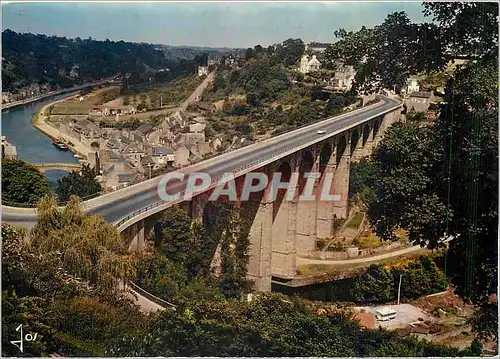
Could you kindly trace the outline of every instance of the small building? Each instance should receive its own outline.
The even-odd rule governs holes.
[[[108,163],[104,165],[103,172],[103,183],[105,188],[112,189],[117,189],[126,187],[132,184],[137,182],[141,180],[142,175],[127,161],[122,158],[120,158],[117,162],[113,163]]]
[[[144,138],[146,138],[147,135],[154,131],[154,126],[148,123],[146,123],[139,126],[136,131]]]
[[[305,74],[319,70],[321,66],[321,61],[317,60],[316,55],[312,55],[312,59],[309,59],[308,55],[303,55],[300,62],[299,71],[304,74]]]
[[[200,110],[205,111],[213,112],[216,110],[216,106],[214,104],[207,102],[197,102],[196,105]]]
[[[106,144],[107,148],[113,151],[118,152],[121,150],[121,143],[116,139],[109,139]]]
[[[121,153],[126,159],[136,167],[140,167],[141,159],[144,156],[145,152],[141,149],[134,143],[129,143],[131,144],[126,145]]]
[[[2,136],[1,142],[2,148],[2,158],[9,159],[16,159],[17,157],[17,151],[16,147],[6,141],[5,136]]]
[[[198,66],[198,75],[199,77],[203,76],[207,76],[209,72],[208,71],[208,66]]]
[[[410,77],[407,81],[405,91],[406,89],[406,94],[410,95],[411,94],[414,92],[416,92],[420,91],[420,87],[417,79],[415,78]]]
[[[156,164],[155,163],[153,159],[150,155],[146,155],[141,158],[141,165],[145,168],[152,167]]]
[[[175,156],[174,165],[177,167],[181,167],[189,165],[189,160],[190,152],[187,148],[186,146],[180,146],[175,152]]]
[[[212,152],[212,150],[209,143],[207,142],[200,142],[191,147],[191,152],[193,152],[202,157]]]
[[[414,92],[410,94],[409,98],[405,99],[404,102],[407,108],[408,113],[412,109],[417,112],[427,112],[429,108],[431,103],[434,99],[432,92],[418,91],[420,92]]]
[[[194,133],[200,133],[204,131],[206,127],[206,124],[198,123],[194,123],[196,124],[190,124],[189,127],[189,132]]]
[[[173,120],[176,121],[179,126],[183,127],[187,125],[188,121],[188,116],[185,111],[181,110],[179,110],[175,112],[173,116]]]
[[[338,91],[349,91],[352,87],[355,78],[356,72],[352,66],[338,66],[334,73],[334,77],[329,80],[328,84],[333,90]]]
[[[157,165],[161,165],[172,164],[175,160],[175,154],[172,148],[160,146],[155,146],[152,153],[151,157],[155,164]]]
[[[8,92],[2,92],[2,103],[8,103],[12,101],[12,93]]]

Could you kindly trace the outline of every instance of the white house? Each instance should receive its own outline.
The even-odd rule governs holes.
[[[198,75],[199,77],[203,76],[207,76],[208,74],[208,67],[206,66],[199,66],[198,69]]]
[[[352,66],[341,66],[336,69],[334,76],[330,81],[329,85],[331,85],[335,90],[346,91],[350,90],[353,82],[355,78],[356,72]]]
[[[410,94],[414,92],[418,92],[420,91],[420,87],[416,78],[410,78],[407,80],[407,84],[406,89],[407,94]]]
[[[312,59],[311,57],[310,61],[308,55],[303,55],[301,59],[299,71],[305,74],[311,72],[317,71],[320,69],[321,63],[318,59],[317,61],[316,55],[312,55]]]

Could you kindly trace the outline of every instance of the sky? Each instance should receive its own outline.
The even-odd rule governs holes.
[[[67,2],[51,3],[2,3],[2,28],[20,32],[27,32],[58,36],[116,40],[171,45],[181,45],[223,47],[252,47],[258,44],[265,46],[283,41],[289,38],[301,38],[307,43],[311,41],[330,42],[334,40],[333,32],[340,28],[355,30],[364,25],[370,27],[381,23],[389,13],[396,11],[405,11],[413,22],[423,21],[421,2],[356,2],[340,1],[330,2],[271,3],[267,2],[225,2],[127,3],[110,2],[104,3],[71,3]]]

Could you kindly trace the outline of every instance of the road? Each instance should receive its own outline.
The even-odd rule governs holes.
[[[368,119],[383,114],[402,105],[399,101],[381,96],[380,101],[375,104],[298,129],[269,139],[207,160],[185,168],[183,172],[206,172],[214,179],[219,179],[223,173],[231,172],[240,175],[251,171],[297,150],[311,145],[363,123]],[[84,202],[84,211],[89,214],[101,214],[107,222],[116,224],[132,213],[158,203],[167,204],[161,200],[157,192],[158,184],[162,176],[157,177],[140,183]],[[2,220],[23,227],[32,228],[36,220],[36,213],[34,209],[22,209],[2,206]],[[183,184],[178,181],[168,183],[167,193],[174,193],[180,190]],[[324,130],[325,134],[320,135],[316,134],[319,129]]]
[[[189,97],[189,98],[180,105],[179,109],[184,111],[187,109],[188,105],[197,102],[197,98],[201,96],[214,77],[215,73],[216,72],[213,72],[208,75]]]
[[[81,85],[55,91],[52,91],[36,96],[22,100],[6,103],[1,105],[1,109],[4,110],[24,105],[41,100],[45,98],[65,93],[77,91],[89,86],[94,86],[103,84],[112,80],[106,79],[92,83],[89,83]]]
[[[406,248],[381,254],[372,256],[349,259],[336,260],[322,259],[316,259],[301,257],[297,257],[297,265],[339,265],[360,264],[364,264],[378,261],[412,253],[415,253],[426,250],[419,245]]]

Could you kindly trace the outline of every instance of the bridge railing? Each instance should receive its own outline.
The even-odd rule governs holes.
[[[258,165],[267,160],[269,160],[281,154],[285,153],[309,142],[308,139],[300,142],[299,146],[288,147],[278,152],[273,153],[273,154],[258,160],[252,162],[252,163],[244,165],[236,169],[233,173],[237,173],[239,172]],[[160,201],[135,211],[120,220],[115,226],[119,227],[134,217],[167,203],[166,201]],[[212,184],[216,183],[222,179],[222,175],[215,175],[212,179]],[[185,191],[179,193],[180,199],[186,194]],[[195,193],[192,194],[195,195]],[[171,203],[174,204],[174,202]]]
[[[22,203],[11,201],[6,200],[2,198],[1,202],[3,206],[4,205],[12,207],[29,208],[36,208],[37,206],[37,202],[31,203]],[[100,196],[108,192],[101,191],[87,196],[81,197],[78,198],[82,201],[84,201],[89,200]],[[57,205],[62,207],[67,205],[69,201],[59,201],[56,197]]]
[[[170,308],[175,311],[177,307],[177,306],[154,295],[148,292],[140,287],[134,283],[130,281],[127,281],[126,284],[132,289],[140,295],[146,298],[152,302],[164,308]]]

